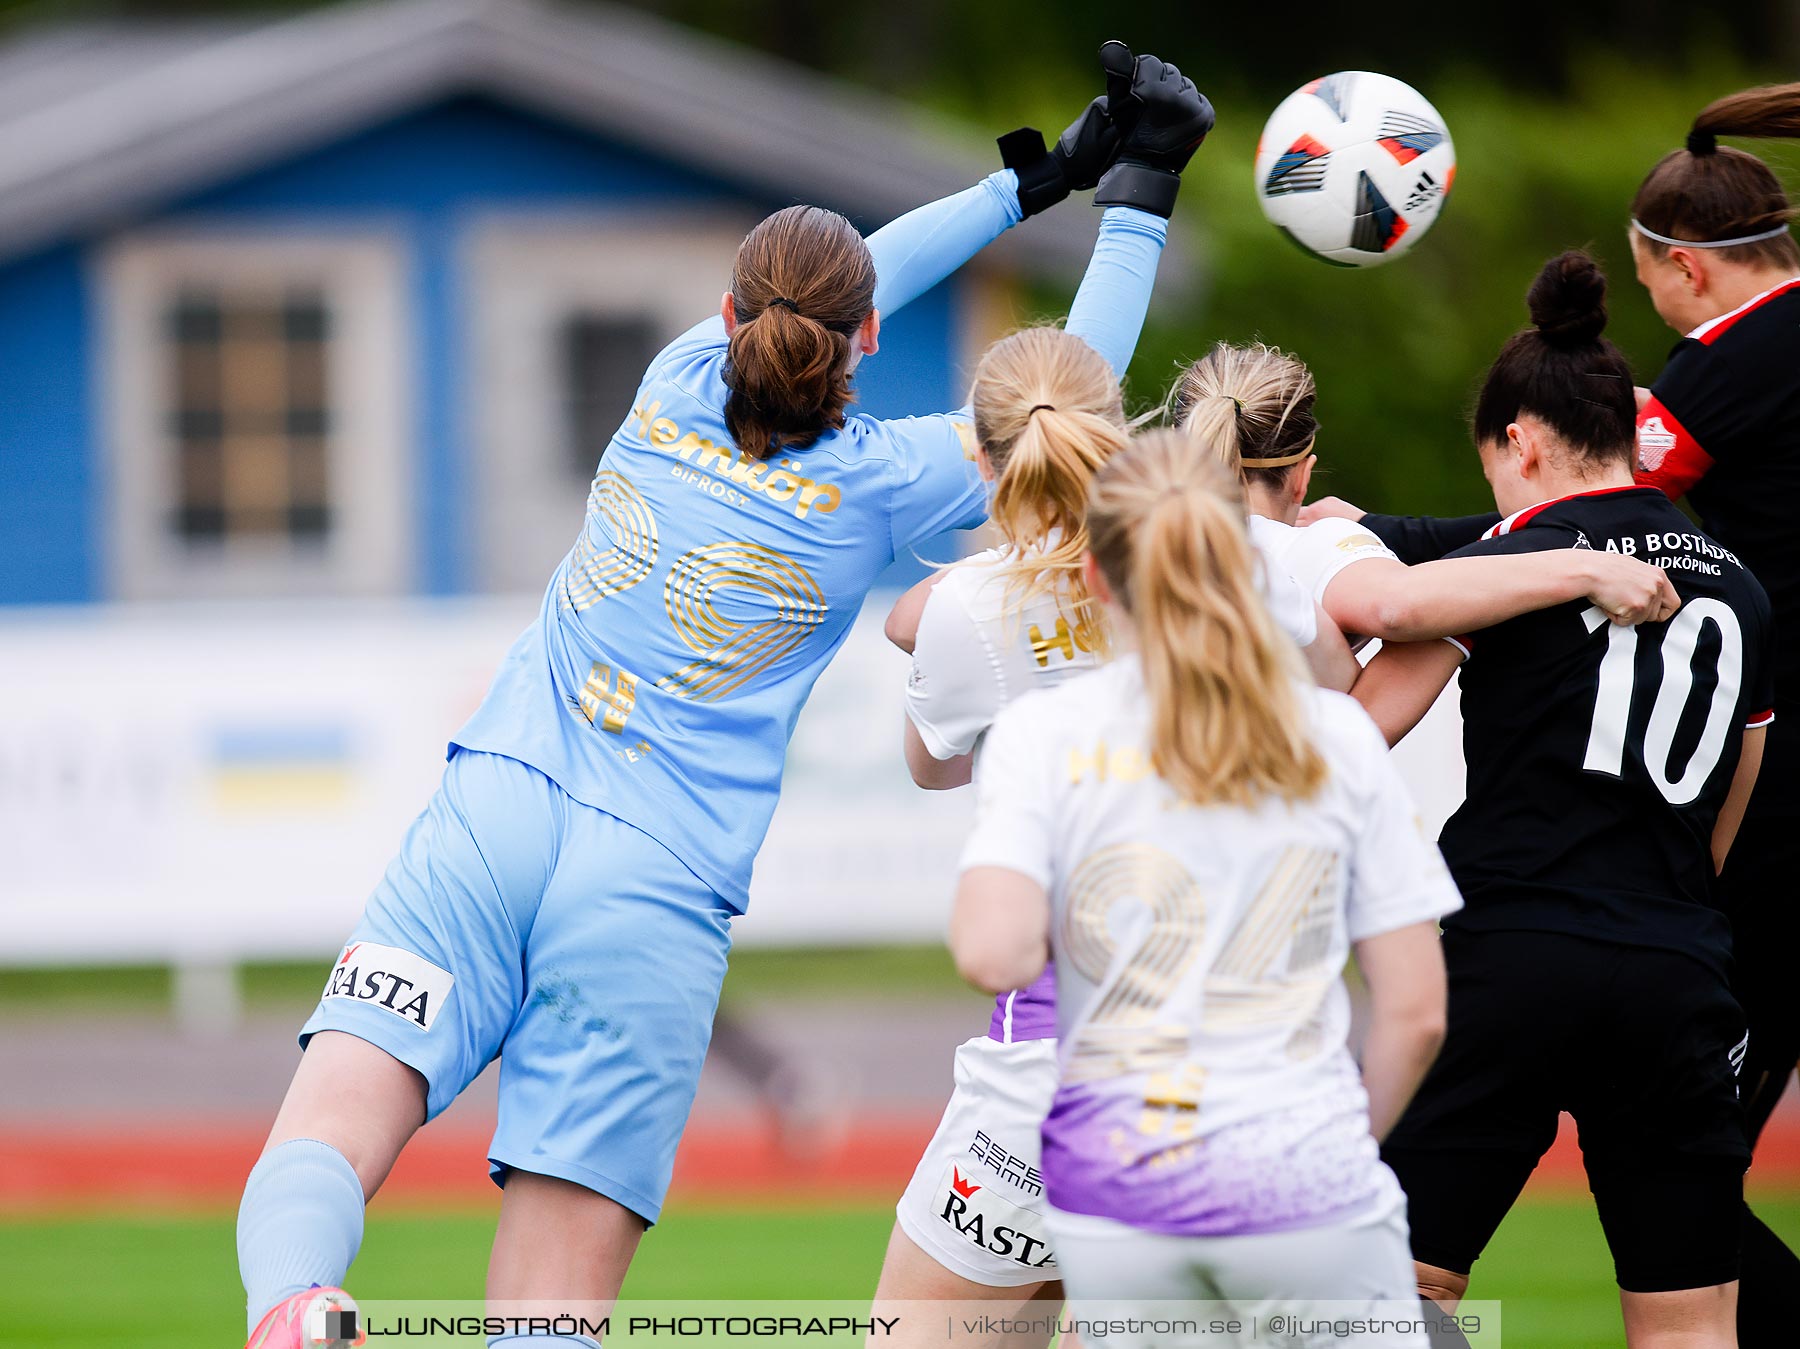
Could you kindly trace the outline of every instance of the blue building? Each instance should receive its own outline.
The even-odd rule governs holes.
[[[995,159],[973,132],[944,148],[915,111],[625,10],[547,8],[527,0],[376,0],[292,17],[101,24],[38,31],[0,48],[0,605],[178,598],[447,594],[537,588],[573,537],[596,456],[622,418],[648,356],[717,305],[737,241],[762,214],[798,199],[828,204],[870,229],[913,205],[974,181]],[[882,352],[858,377],[863,406],[883,415],[952,406],[974,353],[1013,320],[1012,288],[1031,272],[1073,277],[1086,254],[1098,216],[1072,206],[1030,223],[884,327]]]

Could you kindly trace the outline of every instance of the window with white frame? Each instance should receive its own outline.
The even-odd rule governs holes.
[[[403,589],[410,578],[410,515],[406,498],[405,350],[397,250],[381,241],[236,232],[131,238],[111,249],[104,272],[106,327],[103,376],[112,465],[109,517],[113,595],[123,598],[381,594]]]

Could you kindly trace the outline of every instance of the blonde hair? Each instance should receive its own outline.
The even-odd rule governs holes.
[[[1317,386],[1309,369],[1297,357],[1262,343],[1241,346],[1219,343],[1184,372],[1174,388],[1174,423],[1244,481],[1280,488],[1293,467],[1309,456],[1319,428],[1314,412]]]
[[[1097,610],[1083,580],[1081,566],[1088,544],[1086,516],[1090,485],[1099,469],[1128,442],[1120,384],[1105,359],[1082,338],[1052,326],[1018,330],[990,346],[977,368],[972,397],[975,436],[998,476],[989,517],[1014,550],[1005,568],[1008,607],[1014,611],[1037,595],[1048,595],[1083,633],[1091,650],[1103,650],[1104,638]]]
[[[1308,737],[1295,684],[1303,675],[1297,652],[1269,615],[1257,581],[1257,559],[1247,538],[1240,483],[1180,433],[1163,429],[1139,436],[1097,476],[1087,518],[1091,550],[1117,601],[1132,618],[1151,709],[1151,763],[1177,796],[1194,804],[1251,807],[1270,796],[1293,802],[1314,796],[1326,781],[1326,763]]]

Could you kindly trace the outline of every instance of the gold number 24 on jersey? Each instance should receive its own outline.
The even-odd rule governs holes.
[[[1186,1029],[1162,1020],[1163,1007],[1199,954],[1206,928],[1206,904],[1197,882],[1175,856],[1136,841],[1104,847],[1084,858],[1069,881],[1060,937],[1060,953],[1097,987],[1097,998],[1084,1023],[1073,1031],[1064,1069],[1064,1081],[1087,1081],[1147,1072],[1145,1107],[1139,1133],[1191,1137],[1205,1076],[1184,1061],[1191,1049]],[[1287,1052],[1301,1058],[1319,1051],[1324,1001],[1338,974],[1331,961],[1339,891],[1340,856],[1328,848],[1291,845],[1275,856],[1253,899],[1228,934],[1205,977],[1204,1029],[1225,1035],[1293,1025]],[[1150,921],[1112,982],[1105,982],[1118,954],[1111,910],[1128,899],[1148,909]]]

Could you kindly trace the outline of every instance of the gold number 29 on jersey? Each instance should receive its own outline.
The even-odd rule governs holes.
[[[777,549],[745,542],[721,541],[689,550],[671,564],[664,588],[665,611],[676,633],[699,658],[656,680],[656,687],[675,696],[700,701],[718,701],[799,647],[823,622],[829,610],[817,582],[805,567]],[[565,577],[562,604],[576,613],[639,584],[651,574],[660,548],[656,522],[639,492],[617,473],[604,469],[595,479],[587,509],[604,520],[617,542],[601,549],[589,543],[585,529]],[[580,714],[610,733],[621,734],[635,706],[638,677],[611,663],[595,662],[576,702]],[[716,602],[721,591],[735,586],[773,599],[777,612],[761,622],[741,623],[721,613]]]

